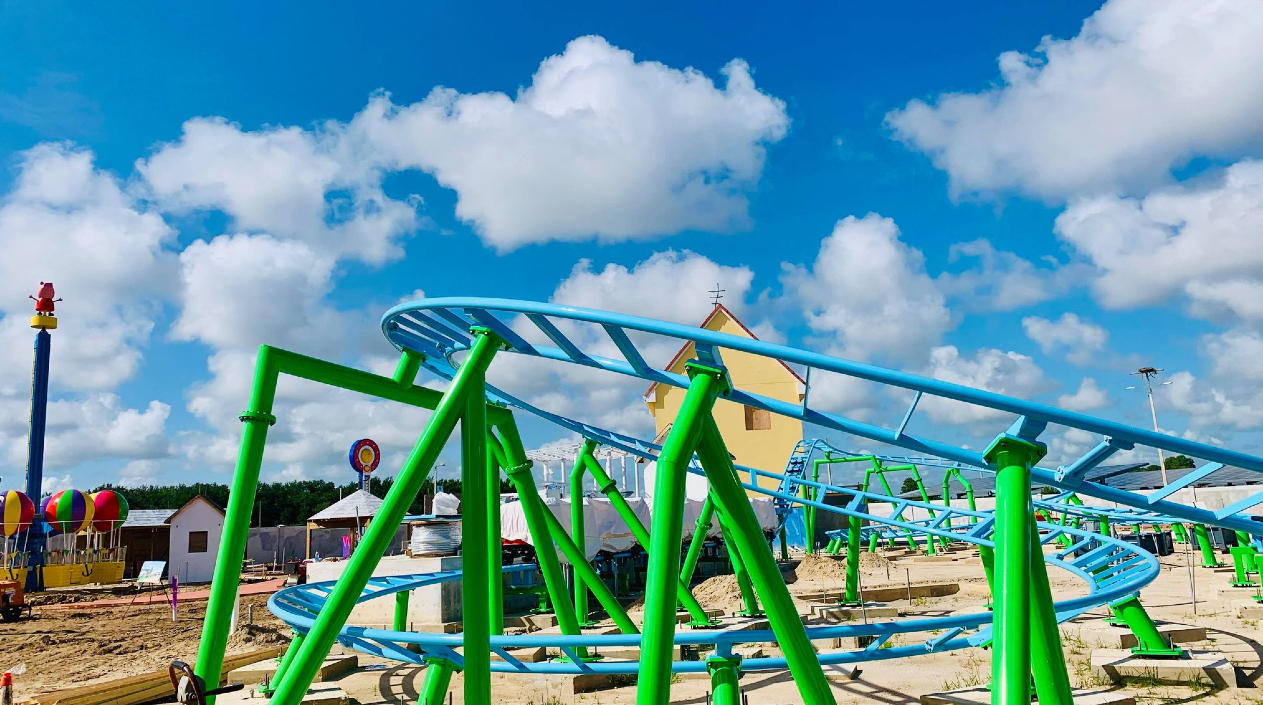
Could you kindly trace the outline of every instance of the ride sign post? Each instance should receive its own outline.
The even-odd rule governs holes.
[[[369,487],[371,473],[379,466],[381,454],[379,447],[373,440],[365,438],[355,441],[351,446],[348,457],[351,466],[357,473],[359,477],[359,489],[367,491]]]

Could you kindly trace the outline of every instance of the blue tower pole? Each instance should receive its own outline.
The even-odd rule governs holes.
[[[49,366],[51,337],[46,328],[41,325],[35,337],[34,349],[32,395],[30,419],[26,492],[35,504],[36,516],[28,532],[28,571],[24,589],[28,592],[43,591],[44,585],[42,570],[46,540],[41,512],[44,447],[48,393]]]

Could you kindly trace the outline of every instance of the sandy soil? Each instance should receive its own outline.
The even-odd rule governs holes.
[[[165,605],[67,611],[34,609],[33,619],[0,624],[0,668],[8,669],[25,662],[27,673],[15,677],[15,700],[47,691],[160,670],[176,659],[190,661],[195,658],[200,637],[206,602],[202,601],[179,606],[177,621],[172,621],[170,608]],[[241,627],[230,640],[228,653],[245,652],[288,641],[288,628],[266,610],[266,596],[242,597]],[[246,625],[248,611],[253,613],[253,625]],[[68,593],[77,599],[61,600],[77,602],[79,593]],[[96,592],[97,599],[108,596]]]
[[[133,609],[124,620],[121,610],[57,613],[25,623],[0,625],[0,634],[16,637],[0,640],[0,666],[26,661],[30,671],[19,680],[18,695],[160,668],[173,658],[193,658],[204,606],[187,607],[173,626],[164,607]],[[1230,574],[1195,568],[1197,604],[1190,599],[1190,580],[1185,554],[1164,558],[1160,579],[1141,593],[1145,606],[1156,619],[1206,625],[1211,638],[1191,648],[1222,651],[1238,666],[1240,688],[1216,692],[1197,688],[1135,684],[1120,688],[1144,705],[1180,703],[1263,703],[1263,692],[1253,685],[1263,674],[1263,631],[1258,623],[1237,618],[1236,607],[1249,598],[1250,590],[1235,590],[1227,586]],[[860,679],[831,684],[838,703],[915,704],[921,694],[990,682],[990,650],[972,649],[861,664]],[[891,601],[910,617],[982,609],[989,595],[977,553],[961,552],[951,562],[904,557],[889,560],[867,553],[861,566],[863,588],[957,582],[961,591],[949,597]],[[378,666],[343,677],[339,683],[359,705],[384,705],[416,701],[424,670],[360,655],[362,666]],[[1061,627],[1072,685],[1100,689],[1111,687],[1093,677],[1087,664],[1098,637],[1094,630],[1106,612],[1100,610]],[[551,695],[561,677],[494,675],[493,690],[498,705],[551,705],[562,701]],[[791,591],[804,614],[812,604],[800,595],[843,586],[845,561],[821,556],[803,561],[789,578]],[[743,675],[742,687],[753,705],[802,703],[789,673]],[[245,651],[283,639],[278,621],[266,614],[263,598],[250,598],[258,631],[237,638],[230,651]],[[694,587],[702,604],[733,611],[742,605],[734,578],[720,575]],[[704,703],[710,686],[705,678],[681,677],[672,689],[672,703]],[[580,696],[576,703],[634,704],[635,685]],[[1085,592],[1080,579],[1054,569],[1049,577],[1058,600]],[[918,644],[931,634],[897,636],[898,644]],[[452,680],[453,703],[462,703],[460,674]],[[632,609],[633,620],[644,614]]]

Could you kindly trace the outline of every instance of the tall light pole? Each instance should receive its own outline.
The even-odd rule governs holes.
[[[1146,383],[1147,394],[1155,433],[1160,432],[1156,415],[1156,408],[1154,402],[1152,386],[1152,379],[1159,373],[1163,371],[1163,368],[1146,367],[1142,367],[1131,374],[1143,377]],[[1167,471],[1163,452],[1161,448],[1157,448],[1159,459],[1159,467],[1164,487],[1168,484]],[[1133,389],[1136,387],[1129,387],[1126,389]],[[1162,384],[1170,384],[1170,382],[1165,382]]]

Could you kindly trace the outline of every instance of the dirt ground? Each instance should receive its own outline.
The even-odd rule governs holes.
[[[25,661],[29,671],[18,680],[18,700],[25,694],[162,668],[172,659],[194,657],[204,605],[183,607],[178,621],[172,624],[168,607],[132,608],[124,619],[122,609],[40,613],[30,622],[0,625],[0,647],[0,668]],[[1135,696],[1141,705],[1195,703],[1263,703],[1263,691],[1254,686],[1263,676],[1263,632],[1258,623],[1237,617],[1237,606],[1248,601],[1252,590],[1229,588],[1230,574],[1195,567],[1196,607],[1190,597],[1190,574],[1185,553],[1163,558],[1160,578],[1142,592],[1142,600],[1156,620],[1204,625],[1209,629],[1209,640],[1185,647],[1223,652],[1238,668],[1238,688],[1218,691],[1202,688],[1135,683],[1116,687],[1093,676],[1088,664],[1092,650],[1102,645],[1098,630],[1104,609],[1062,625],[1063,645],[1073,686],[1101,690],[1113,689]],[[862,664],[859,678],[831,683],[838,703],[914,704],[923,693],[990,683],[990,650],[968,649]],[[989,596],[977,552],[953,553],[954,560],[864,555],[861,584],[864,589],[955,582],[961,589],[948,597],[890,601],[906,617],[942,615],[959,610],[980,611]],[[425,670],[360,655],[361,670],[340,679],[339,684],[359,705],[385,705],[416,701]],[[496,675],[492,685],[497,705],[551,705],[568,701],[555,696],[560,676]],[[803,561],[786,579],[803,614],[814,604],[800,596],[843,586],[843,561],[820,556]],[[785,705],[802,703],[789,673],[744,674],[741,687],[754,705]],[[243,613],[252,603],[255,628],[234,637],[229,653],[254,649],[284,640],[280,622],[267,613],[262,596],[243,599]],[[733,611],[742,607],[732,576],[719,576],[694,587],[694,593],[705,606]],[[705,703],[710,686],[705,677],[683,676],[672,685],[672,703]],[[634,704],[636,687],[631,685],[578,696],[576,703]],[[1050,576],[1055,597],[1060,600],[1086,592],[1082,580],[1054,568]],[[896,636],[896,645],[920,643],[932,634]],[[453,703],[462,703],[460,674],[452,680]],[[629,611],[636,621],[644,614],[634,607]]]
[[[0,669],[9,669],[25,663],[26,673],[15,677],[15,701],[43,692],[165,669],[172,660],[194,660],[202,628],[206,601],[180,604],[174,623],[169,605],[135,606],[123,608],[64,610],[34,608],[32,619],[0,624]],[[266,596],[242,597],[239,629],[230,639],[228,653],[245,652],[288,641],[289,630],[266,609]],[[42,604],[84,602],[95,593],[95,600],[118,596],[107,591],[82,590],[61,594],[45,593],[38,602]],[[254,624],[246,624],[250,613]]]

